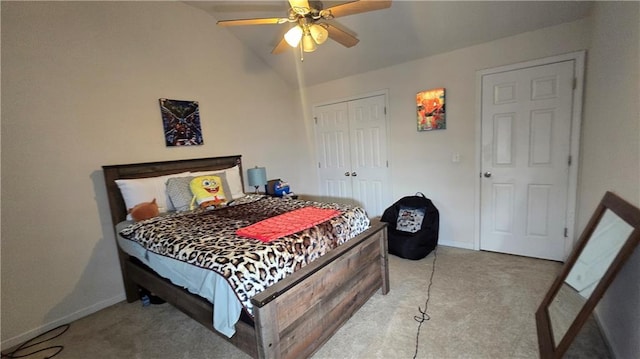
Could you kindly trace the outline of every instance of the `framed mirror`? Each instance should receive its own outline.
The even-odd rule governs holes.
[[[557,278],[553,283],[536,313],[536,321],[540,354],[541,358],[561,358],[567,350],[605,292],[640,241],[640,210],[613,193],[607,192],[599,204]]]

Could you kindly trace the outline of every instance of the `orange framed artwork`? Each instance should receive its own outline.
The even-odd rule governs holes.
[[[417,131],[429,131],[433,130],[446,129],[445,89],[446,88],[436,88],[417,93],[416,97],[417,113]]]

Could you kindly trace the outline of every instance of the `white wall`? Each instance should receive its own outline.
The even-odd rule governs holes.
[[[305,89],[302,94],[307,115],[307,139],[313,144],[313,130],[310,118],[313,105],[337,99],[352,97],[387,88],[389,95],[388,119],[392,200],[420,191],[431,198],[440,212],[440,243],[473,249],[474,243],[475,198],[477,173],[476,162],[476,71],[480,70],[574,51],[587,48],[589,43],[589,20],[586,19],[519,35],[430,57],[383,69],[322,84]],[[416,92],[437,87],[446,87],[447,130],[416,132],[415,97]],[[310,168],[307,182],[309,187],[318,185],[315,175],[315,170]],[[458,163],[452,162],[452,155],[459,153],[462,160]]]
[[[582,158],[580,178],[578,223],[581,232],[605,191],[613,191],[635,205],[640,205],[640,10],[640,2],[597,2],[593,10],[593,38],[587,61],[585,100],[583,125]],[[597,309],[599,320],[617,358],[640,358],[640,248],[637,248],[601,301]]]
[[[296,176],[297,172],[278,159],[289,157],[289,146],[301,147],[298,123],[291,91],[280,78],[225,30],[215,26],[215,20],[199,10],[178,2],[3,2],[1,6],[2,24],[2,270],[2,347],[17,343],[49,328],[103,308],[124,298],[101,166],[111,164],[242,154],[245,168],[265,164],[270,175]],[[205,145],[179,148],[165,147],[158,101],[160,97],[199,101]]]

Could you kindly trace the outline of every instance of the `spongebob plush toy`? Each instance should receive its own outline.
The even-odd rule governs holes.
[[[222,185],[221,179],[219,176],[211,175],[207,175],[203,176],[199,176],[192,179],[190,183],[190,188],[193,195],[190,207],[194,209],[197,207],[203,208],[212,207],[219,207],[227,203],[227,200]]]

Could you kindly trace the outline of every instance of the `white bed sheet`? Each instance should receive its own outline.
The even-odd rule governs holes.
[[[183,262],[156,254],[145,249],[138,243],[122,238],[119,234],[117,240],[121,249],[128,254],[138,259],[161,276],[169,280],[174,284],[186,288],[189,292],[201,296],[213,304],[213,323],[214,329],[228,337],[232,337],[235,333],[235,326],[243,309],[242,304],[225,278],[213,271],[205,269]],[[117,233],[133,222],[123,221],[116,226]]]

